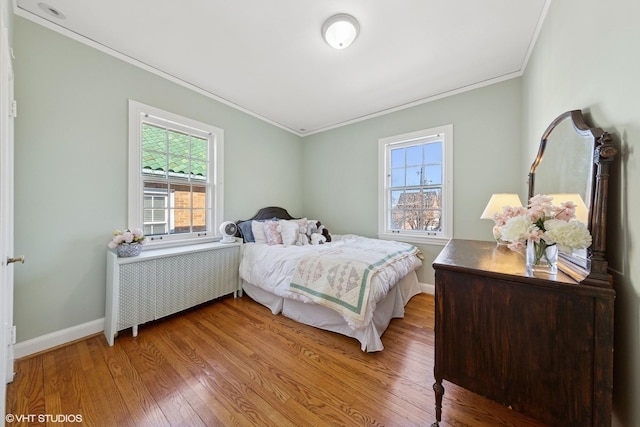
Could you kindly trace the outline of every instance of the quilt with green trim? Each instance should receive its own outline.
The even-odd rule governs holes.
[[[394,241],[390,247],[388,243],[383,247],[345,248],[326,254],[316,254],[304,257],[297,264],[290,286],[290,291],[305,295],[317,304],[330,308],[349,318],[357,324],[363,324],[367,312],[372,278],[381,270],[390,266],[399,260],[418,253],[418,249],[411,245]]]

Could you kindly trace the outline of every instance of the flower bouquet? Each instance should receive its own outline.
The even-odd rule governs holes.
[[[559,207],[552,204],[553,198],[545,195],[537,195],[531,198],[527,208],[517,208],[505,207],[502,214],[496,214],[494,221],[503,223],[501,230],[501,238],[508,243],[508,247],[513,250],[527,249],[527,267],[533,269],[543,268],[553,273],[557,272],[557,260],[558,246],[562,251],[569,252],[575,249],[585,249],[591,245],[591,236],[585,224],[575,220],[575,213],[576,205],[571,201],[563,202]]]
[[[140,254],[142,247],[146,242],[146,238],[143,234],[142,230],[137,228],[132,230],[128,229],[124,231],[116,230],[114,231],[112,240],[108,243],[108,247],[112,249],[116,249],[118,256],[125,257],[136,256]]]

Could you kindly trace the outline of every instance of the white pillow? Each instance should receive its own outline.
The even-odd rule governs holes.
[[[264,229],[264,223],[262,222],[253,220],[251,224],[252,230],[253,236],[254,234],[255,243],[261,243],[266,244],[267,242],[266,235]]]
[[[298,234],[300,225],[297,221],[289,220],[280,220],[279,224],[281,228],[280,233],[282,237],[282,242],[284,246],[291,245],[295,245],[298,238]]]

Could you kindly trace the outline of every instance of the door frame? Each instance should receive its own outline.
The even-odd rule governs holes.
[[[13,257],[14,183],[14,124],[15,110],[12,56],[12,51],[10,45],[8,27],[9,13],[8,2],[2,2],[0,9],[0,347],[0,412],[4,415],[6,411],[6,384],[14,379],[14,354],[13,345],[15,341],[15,329],[13,325],[13,264],[8,262],[8,257]]]

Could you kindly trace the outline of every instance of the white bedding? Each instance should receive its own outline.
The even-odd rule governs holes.
[[[416,273],[411,272],[392,288],[387,296],[378,303],[371,323],[363,329],[353,330],[346,323],[341,315],[330,309],[318,305],[305,303],[281,297],[243,281],[243,289],[252,299],[270,309],[273,314],[280,313],[284,316],[308,325],[354,338],[360,342],[362,351],[373,352],[382,351],[384,348],[381,337],[393,318],[402,318],[404,314],[404,307],[412,297],[421,292]]]
[[[258,288],[288,300],[309,304],[314,302],[305,295],[291,290],[290,285],[300,258],[312,255],[340,253],[344,248],[357,248],[365,255],[363,260],[371,260],[371,253],[381,254],[381,247],[390,253],[396,252],[400,249],[406,248],[406,244],[351,235],[346,235],[322,245],[295,246],[269,245],[262,243],[248,243],[244,245],[243,256],[240,266],[240,276],[243,281],[251,285],[254,292]],[[360,335],[366,331],[371,331],[374,315],[378,304],[386,298],[395,284],[421,266],[422,262],[415,253],[396,260],[384,269],[375,271],[370,281],[369,301],[363,321],[355,321],[350,317],[340,315],[348,327]],[[412,286],[410,290],[405,290],[401,300],[402,307],[416,292],[416,287]],[[393,317],[398,317],[397,310],[392,313]],[[315,324],[311,319],[303,323]]]

